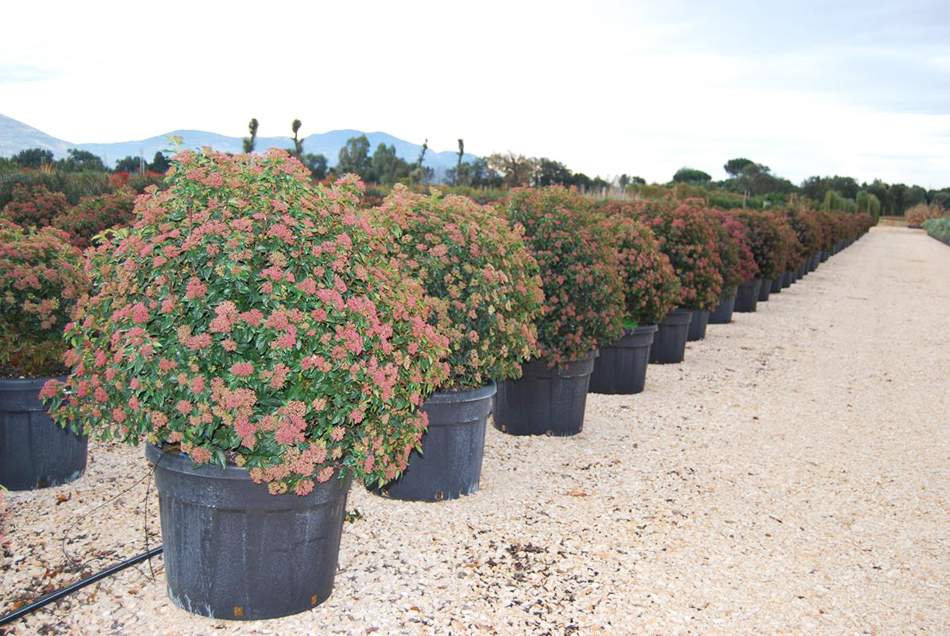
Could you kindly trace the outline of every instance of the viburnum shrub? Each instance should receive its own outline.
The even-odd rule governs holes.
[[[776,210],[769,213],[775,221],[783,238],[783,242],[785,246],[784,266],[786,271],[793,271],[799,267],[807,257],[804,246],[799,239],[798,234],[789,221],[788,217],[784,210]]]
[[[254,482],[268,482],[271,493],[309,494],[317,482],[327,482],[339,469],[370,481],[390,481],[404,469],[411,450],[417,446],[428,422],[418,407],[447,374],[445,338],[427,323],[429,311],[419,284],[393,270],[376,249],[377,233],[357,211],[360,182],[347,176],[332,187],[309,187],[309,171],[284,151],[273,150],[264,156],[185,151],[175,156],[166,191],[151,190],[136,203],[137,225],[108,235],[104,243],[89,252],[96,294],[79,304],[75,320],[66,335],[73,348],[65,355],[72,372],[65,384],[50,381],[44,389],[55,420],[76,420],[101,438],[137,443],[143,438],[166,449],[179,448],[197,464],[232,462],[247,469]]]
[[[73,245],[85,250],[91,243],[93,237],[105,230],[113,227],[130,225],[134,219],[133,210],[136,196],[130,189],[124,188],[113,194],[107,194],[85,198],[77,205],[64,214],[54,219],[53,225],[67,233]]]
[[[0,216],[4,216],[14,223],[22,226],[45,227],[52,225],[55,218],[65,213],[69,205],[66,196],[60,192],[51,192],[44,185],[25,186],[18,183],[14,188],[12,200],[5,205]]]
[[[737,216],[746,227],[750,248],[761,277],[768,280],[774,280],[781,276],[785,269],[785,259],[788,248],[786,238],[774,217],[766,213],[757,211],[744,211]]]
[[[0,375],[34,378],[60,374],[64,368],[62,358],[66,348],[64,329],[72,317],[76,303],[87,288],[87,278],[83,270],[81,253],[69,244],[64,233],[52,228],[24,228],[0,218]]]
[[[821,239],[821,229],[816,219],[808,213],[804,211],[790,209],[785,212],[789,222],[797,234],[802,247],[802,254],[799,263],[803,262],[820,249]]]
[[[449,340],[450,378],[442,388],[456,390],[478,388],[493,380],[512,379],[520,376],[520,362],[537,355],[537,330],[535,324],[541,313],[543,298],[537,264],[525,247],[522,227],[511,227],[506,219],[491,208],[481,206],[466,197],[452,195],[443,197],[435,190],[431,196],[420,195],[398,184],[380,206],[370,213],[371,222],[385,229],[390,238],[386,245],[389,253],[403,268],[420,281],[433,306],[432,321]]]
[[[592,203],[573,190],[556,186],[537,189],[517,189],[509,196],[507,214],[510,221],[525,227],[525,237],[530,251],[538,263],[543,283],[544,305],[538,325],[539,356],[551,365],[563,366],[587,355],[601,344],[614,343],[621,335],[624,306],[622,280],[615,251],[598,214],[594,212]]]
[[[608,232],[614,240],[622,275],[625,298],[624,326],[630,328],[658,323],[680,302],[682,293],[679,281],[667,256],[661,252],[659,245],[649,228],[641,221],[629,217],[621,212],[608,217],[604,222]]]
[[[760,273],[750,246],[749,230],[736,216],[717,209],[711,209],[710,214],[715,223],[715,227],[718,235],[718,244],[720,259],[720,273],[723,279],[723,289],[731,288],[752,280]]]
[[[820,249],[827,251],[831,249],[836,241],[835,234],[835,226],[832,213],[824,210],[812,212],[821,226],[821,234],[822,240]]]
[[[701,310],[711,310],[718,305],[724,281],[719,271],[720,259],[717,243],[717,233],[705,208],[692,200],[675,206],[665,202],[653,202],[639,207],[641,217],[651,229],[658,240],[662,251],[669,257],[683,290],[682,305],[688,309]]]

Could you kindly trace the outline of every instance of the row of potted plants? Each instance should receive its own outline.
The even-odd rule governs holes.
[[[9,374],[60,375],[41,390],[53,419],[72,430],[73,454],[85,461],[85,434],[145,444],[159,490],[169,595],[176,604],[196,613],[225,618],[266,618],[302,611],[325,600],[332,589],[348,488],[354,478],[385,497],[432,501],[457,497],[477,489],[487,422],[496,390],[493,425],[507,434],[571,435],[581,431],[588,389],[625,393],[643,390],[647,360],[680,361],[693,313],[713,312],[749,282],[752,310],[764,287],[754,280],[800,270],[868,229],[867,218],[796,212],[722,214],[694,202],[600,206],[563,187],[515,191],[501,209],[480,206],[463,197],[416,194],[398,186],[377,209],[359,210],[359,182],[346,178],[332,186],[310,186],[307,169],[280,150],[259,156],[184,152],[175,157],[166,191],[151,190],[137,201],[135,227],[107,232],[86,254],[85,268],[61,231],[0,224],[0,288],[7,328],[0,335],[0,368]],[[23,428],[46,416],[35,395],[29,408],[10,403]],[[26,488],[56,481],[34,466]],[[215,526],[215,541],[207,542],[208,522]]]

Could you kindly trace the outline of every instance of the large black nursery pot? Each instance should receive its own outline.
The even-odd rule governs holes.
[[[68,429],[64,429],[54,422],[39,397],[40,391],[49,378],[32,379],[0,379],[0,484],[10,490],[29,490],[61,485],[74,481],[84,473],[87,461],[87,435],[77,435]],[[55,379],[66,380],[62,377]]]
[[[824,249],[819,251],[819,262],[822,263],[826,262],[829,256],[829,251]]]
[[[400,477],[386,484],[370,489],[374,493],[400,500],[437,502],[477,492],[483,461],[487,419],[492,410],[493,399],[496,393],[496,384],[493,382],[487,386],[469,390],[437,392],[427,399],[421,409],[428,414],[428,428],[422,439],[422,452],[412,451],[407,468]]]
[[[693,309],[691,319],[688,330],[687,341],[697,341],[705,338],[710,312],[709,310],[703,310]]]
[[[781,281],[781,285],[782,289],[786,289],[786,288],[790,287],[793,282],[793,270],[785,270],[782,276]]]
[[[808,261],[807,258],[804,262],[799,265],[796,271],[796,279],[799,280],[803,279],[808,273]]]
[[[755,312],[759,298],[759,294],[762,283],[762,279],[756,278],[739,285],[735,307],[736,312],[746,313]]]
[[[776,294],[781,293],[782,289],[784,288],[783,283],[784,278],[784,274],[779,274],[776,278],[772,280],[771,287],[771,293]]]
[[[774,280],[770,279],[762,279],[759,294],[758,301],[763,302],[768,301],[774,285]]]
[[[604,394],[617,394],[626,395],[639,393],[644,390],[651,345],[658,330],[658,325],[645,325],[634,329],[624,328],[622,338],[611,345],[601,347],[590,379],[589,392]]]
[[[809,266],[809,271],[813,272],[816,270],[820,262],[820,254],[817,252],[810,257]]]
[[[714,310],[709,313],[708,324],[727,324],[731,322],[736,300],[737,288],[732,286],[722,292],[719,305]]]
[[[673,310],[659,323],[650,352],[649,363],[663,364],[680,363],[684,360],[688,332],[692,317],[692,310],[679,308]]]
[[[507,380],[499,383],[493,420],[496,429],[512,435],[532,435],[571,436],[581,432],[583,424],[590,377],[598,351],[594,350],[586,356],[569,363],[566,368],[550,367],[546,360],[533,359],[522,366],[522,377],[516,380]]]
[[[150,444],[146,448],[146,458],[154,465],[164,546],[165,575],[169,597],[176,606],[196,614],[220,619],[251,620],[274,618],[306,611],[326,600],[332,592],[351,477],[333,476],[327,483],[316,483],[313,491],[304,497],[293,493],[270,495],[266,485],[252,482],[245,469],[232,465],[222,468],[207,464],[196,468],[190,458],[179,453],[165,452]]]

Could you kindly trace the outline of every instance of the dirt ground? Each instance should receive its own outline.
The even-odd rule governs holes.
[[[489,428],[481,490],[460,500],[430,505],[382,500],[354,486],[348,505],[363,517],[345,527],[336,586],[331,599],[308,613],[266,622],[237,623],[196,617],[174,607],[167,599],[160,557],[153,560],[154,580],[146,563],[96,584],[11,626],[10,634],[805,634],[948,634],[950,624],[950,249],[918,231],[880,227],[751,314],[736,314],[733,325],[710,325],[706,340],[690,344],[683,365],[650,366],[644,394],[621,397],[590,395],[584,432],[573,438],[513,438]],[[154,489],[146,500],[147,469],[142,449],[91,443],[89,468],[82,480],[60,488],[8,495],[10,509],[1,529],[10,542],[3,550],[0,609],[77,579],[79,568],[65,560],[64,552],[95,570],[144,550],[146,518],[152,547],[160,541]]]

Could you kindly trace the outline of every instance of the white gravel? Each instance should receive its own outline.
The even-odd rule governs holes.
[[[354,486],[349,502],[364,518],[346,526],[334,596],[313,611],[275,621],[238,623],[199,618],[173,607],[166,597],[161,558],[154,559],[155,581],[146,564],[94,585],[13,625],[10,634],[802,634],[948,634],[950,625],[950,249],[917,231],[877,227],[871,234],[750,314],[736,314],[733,325],[710,325],[705,341],[690,344],[683,365],[649,366],[646,393],[633,397],[590,396],[584,432],[575,438],[513,438],[489,428],[481,491],[459,501],[418,505],[379,499]],[[0,613],[17,601],[76,580],[77,574],[63,570],[62,538],[77,559],[97,555],[94,570],[144,550],[144,483],[92,515],[80,518],[147,473],[142,450],[91,443],[89,471],[75,484],[43,491],[9,494],[10,510],[2,525],[11,542],[3,549]],[[149,501],[151,540],[160,543],[154,490]]]

